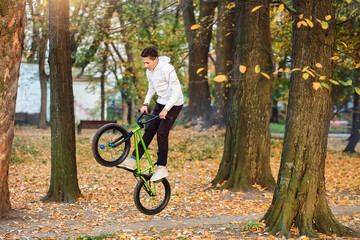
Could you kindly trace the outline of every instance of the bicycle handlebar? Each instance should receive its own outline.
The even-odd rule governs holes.
[[[149,114],[145,112],[143,112],[136,121],[139,126],[142,126],[147,123],[159,117],[157,114],[157,116],[155,115]],[[143,121],[140,120],[143,116],[147,116],[152,117],[149,120]],[[140,110],[139,111],[140,113]]]

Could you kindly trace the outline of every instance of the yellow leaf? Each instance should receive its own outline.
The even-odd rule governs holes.
[[[299,17],[299,19],[302,19],[303,18],[303,14],[300,14]]]
[[[321,84],[318,82],[313,82],[313,87],[316,91],[317,90],[320,88]]]
[[[283,68],[281,68],[277,71],[279,72],[283,72]]]
[[[303,73],[302,77],[303,77],[305,80],[309,78],[309,74],[307,73]]]
[[[227,80],[227,76],[225,75],[217,75],[214,79],[215,82],[223,82]]]
[[[270,80],[270,76],[268,74],[261,72],[261,74],[265,77]]]
[[[272,21],[272,23],[275,23],[280,17],[281,16],[276,16]]]
[[[241,65],[239,66],[239,70],[241,73],[245,73],[247,68],[245,67],[247,66]]]
[[[327,15],[325,18],[325,20],[329,21],[332,17],[330,16],[332,15]]]
[[[359,96],[360,94],[360,88],[359,87],[355,87],[355,91]]]
[[[357,64],[356,64],[355,68],[360,68],[360,63],[359,63]]]
[[[304,70],[313,77],[315,77],[315,76],[311,71],[307,70]],[[312,70],[312,69],[311,68],[311,70]]]
[[[255,68],[255,73],[259,73],[260,71],[261,70],[259,65],[256,65]]]
[[[321,63],[316,63],[316,67],[318,68],[322,68],[323,67]]]
[[[280,14],[284,9],[284,4],[280,4],[278,10]]]
[[[335,85],[339,85],[339,82],[336,81],[332,79],[329,79],[329,81]]]
[[[206,69],[204,68],[199,68],[196,73],[198,74],[202,71]]]
[[[346,1],[349,5],[352,1],[353,0],[346,0]]]
[[[290,70],[291,69],[287,68],[283,71],[286,73],[290,72]]]
[[[258,5],[260,6],[254,7],[251,11],[251,12],[255,12],[257,10],[262,7],[262,5]]]
[[[347,48],[348,47],[346,43],[342,41],[341,43]]]
[[[320,75],[319,80],[325,80],[326,78],[326,76],[321,76]]]
[[[32,54],[32,52],[29,52],[26,56],[26,58],[30,57]]]
[[[305,20],[310,27],[312,28],[314,26],[312,22],[313,21],[308,20],[310,19],[305,18]]]
[[[328,30],[328,23],[327,22],[323,22],[321,26],[322,26],[322,28],[326,30],[327,28]]]
[[[331,60],[338,60],[340,58],[338,56],[334,56],[329,59]]]
[[[192,25],[190,29],[193,30],[197,29],[201,27],[199,24],[195,24],[193,25]]]

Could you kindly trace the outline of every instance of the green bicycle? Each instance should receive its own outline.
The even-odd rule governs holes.
[[[148,215],[153,215],[162,211],[167,205],[169,201],[171,193],[170,185],[166,177],[156,182],[151,182],[150,179],[154,172],[154,164],[151,160],[143,139],[141,134],[141,130],[147,123],[156,119],[160,116],[151,115],[143,112],[137,120],[138,127],[137,127],[129,133],[124,127],[114,123],[107,124],[98,129],[93,138],[92,145],[92,152],[95,159],[101,165],[108,167],[117,167],[132,172],[137,181],[138,181],[134,191],[134,202],[139,211]],[[136,157],[137,165],[137,169],[133,171],[119,166],[118,165],[124,161],[129,154],[132,136],[134,136]],[[146,154],[148,166],[141,170],[138,145],[138,139],[141,142]],[[145,116],[151,117],[145,121],[140,120]]]

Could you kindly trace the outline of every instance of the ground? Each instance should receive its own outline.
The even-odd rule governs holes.
[[[83,136],[77,136],[77,160],[79,184],[83,196],[76,204],[52,203],[45,203],[39,200],[47,193],[50,176],[50,130],[38,130],[30,128],[16,128],[12,160],[9,172],[9,183],[13,211],[0,221],[0,239],[52,239],[83,238],[87,236],[108,238],[141,239],[242,239],[250,238],[274,239],[263,231],[263,226],[259,222],[271,202],[273,192],[258,188],[250,193],[223,191],[210,188],[212,180],[215,176],[222,156],[224,130],[211,129],[203,130],[197,127],[187,128],[178,125],[171,134],[169,162],[168,167],[170,174],[168,178],[172,189],[172,194],[169,205],[159,215],[149,216],[139,213],[133,202],[132,195],[136,182],[131,174],[121,169],[104,167],[98,164],[91,155],[90,145],[94,131],[85,131]],[[340,222],[360,231],[360,197],[359,154],[345,154],[341,152],[346,143],[344,138],[329,138],[329,151],[326,164],[326,184],[328,201],[333,212]],[[275,177],[280,163],[282,139],[272,138],[272,149],[271,166]],[[153,158],[157,154],[153,143],[150,147]],[[296,229],[293,229],[294,238],[299,238]],[[246,231],[251,226],[253,231]]]

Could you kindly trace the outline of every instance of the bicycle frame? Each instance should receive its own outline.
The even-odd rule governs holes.
[[[146,178],[145,177],[145,172],[150,171],[151,174],[154,174],[154,165],[152,162],[146,146],[141,134],[141,129],[144,128],[144,125],[149,122],[157,118],[158,118],[158,116],[150,115],[151,114],[142,113],[140,117],[137,119],[137,123],[139,126],[129,133],[129,137],[133,136],[134,134],[135,149],[137,165],[137,169],[136,173],[134,170],[134,175],[142,179],[147,187],[147,191],[150,195],[155,196],[156,194],[156,185],[154,184],[152,189]],[[138,141],[139,139],[141,143],[147,158],[149,166],[143,169],[140,168],[140,161],[139,152]],[[148,120],[143,122],[139,120],[145,115],[153,117],[152,118]]]

